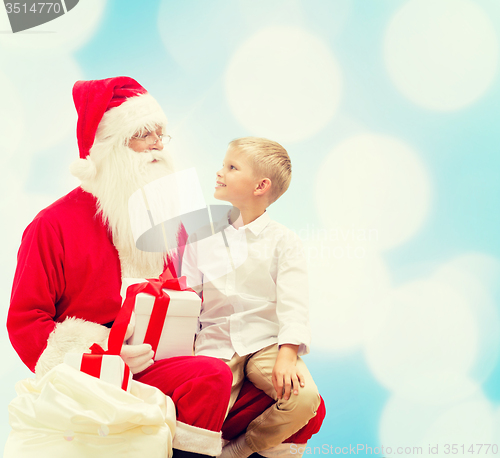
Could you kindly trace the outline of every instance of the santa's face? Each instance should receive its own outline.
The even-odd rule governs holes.
[[[155,131],[149,132],[150,131],[142,132],[136,132],[129,141],[127,146],[134,151],[139,153],[147,151],[156,150],[160,151],[163,150],[163,129],[159,126]]]
[[[153,277],[159,275],[163,270],[165,253],[154,253],[142,252],[136,248],[130,221],[128,207],[129,198],[134,192],[148,184],[174,171],[172,161],[159,138],[155,144],[148,144],[143,139],[131,139],[125,143],[110,148],[105,145],[95,145],[93,152],[96,164],[96,176],[90,181],[82,182],[82,187],[97,197],[99,212],[111,231],[113,238],[113,242],[119,253],[123,275],[129,277]],[[158,129],[153,132],[154,136],[162,135],[162,131]],[[145,129],[141,136],[146,135]]]

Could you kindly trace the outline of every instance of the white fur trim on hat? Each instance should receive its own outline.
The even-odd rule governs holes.
[[[49,336],[47,346],[41,355],[36,365],[35,370],[36,377],[38,380],[54,367],[64,362],[65,354],[71,352],[88,352],[90,347],[95,343],[99,343],[106,351],[107,347],[107,338],[109,334],[109,329],[99,324],[72,317],[68,317],[65,321],[56,324],[55,328]]]
[[[175,435],[173,441],[173,448],[180,450],[202,454],[213,456],[219,456],[222,450],[221,433],[208,430],[189,425],[183,422],[177,421]]]
[[[105,112],[99,124],[96,136],[96,141],[105,141],[109,138],[119,138],[125,140],[133,136],[136,132],[145,127],[151,129],[158,125],[164,127],[167,125],[167,119],[163,111],[158,103],[150,94],[146,93],[138,96],[129,98],[120,105]]]

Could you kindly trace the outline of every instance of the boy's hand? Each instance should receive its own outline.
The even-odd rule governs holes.
[[[290,398],[291,391],[293,388],[293,394],[298,395],[299,393],[299,383],[302,388],[305,384],[304,377],[296,367],[298,345],[285,344],[280,346],[280,348],[276,362],[273,369],[272,378],[273,385],[277,394],[277,398],[287,400]]]

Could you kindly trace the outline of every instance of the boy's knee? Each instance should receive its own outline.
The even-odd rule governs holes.
[[[314,387],[308,388],[304,387],[299,393],[297,397],[300,408],[306,410],[310,410],[312,414],[311,416],[314,416],[320,404],[321,400],[319,393],[315,385]]]
[[[306,384],[306,387],[301,388],[298,395],[291,394],[289,401],[282,401],[278,402],[278,410],[293,410],[297,416],[309,419],[313,417],[319,407],[321,400],[319,393],[316,386],[308,388]]]

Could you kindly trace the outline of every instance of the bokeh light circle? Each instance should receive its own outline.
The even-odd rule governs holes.
[[[287,142],[302,140],[317,133],[329,122],[337,109],[341,93],[341,76],[339,68],[329,48],[317,37],[302,29],[290,27],[273,27],[259,31],[241,46],[234,54],[227,68],[225,79],[227,100],[234,115],[243,126],[256,135],[271,137],[280,141]]]
[[[475,396],[451,406],[445,411],[440,414],[433,422],[429,424],[428,430],[423,439],[423,443],[428,444],[435,444],[440,443],[444,445],[436,456],[443,457],[448,457],[453,453],[452,444],[457,444],[456,450],[460,453],[464,452],[471,455],[469,451],[471,444],[492,444],[495,421],[494,412],[491,404],[480,391]],[[449,450],[444,444],[450,444]],[[486,445],[482,451],[486,452]],[[464,449],[460,446],[464,443]]]
[[[83,72],[73,57],[69,55],[55,56],[48,56],[25,52],[23,61],[4,55],[5,59],[6,67],[4,71],[7,77],[12,81],[19,96],[14,100],[7,99],[6,111],[22,110],[25,125],[19,147],[23,153],[23,160],[26,162],[30,156],[41,150],[49,148],[58,144],[71,132],[75,132],[77,116],[72,97],[72,89],[75,82],[83,78]],[[32,70],[33,66],[37,68],[36,74]]]
[[[432,280],[411,282],[395,290],[386,298],[390,303],[390,308],[378,333],[366,345],[366,355],[368,364],[375,377],[384,385],[394,391],[405,389],[408,384],[413,385],[413,381],[425,375],[429,376],[452,373],[462,375],[466,375],[473,364],[477,355],[479,332],[473,306],[451,286]]]
[[[497,365],[500,345],[500,322],[497,307],[495,303],[495,296],[500,284],[500,261],[492,256],[477,252],[469,252],[452,259],[438,268],[433,277],[436,281],[451,287],[466,300],[469,304],[473,304],[473,310],[478,328],[482,331],[478,334],[478,350],[475,362],[469,373],[471,377],[480,382],[485,380]]]
[[[354,241],[344,243],[332,240],[309,240],[304,243],[308,259],[310,309],[310,319],[313,338],[312,348],[328,351],[340,351],[363,345],[365,341],[376,329],[385,312],[383,308],[386,304],[382,299],[388,292],[390,285],[390,278],[388,270],[381,257],[369,253]]]
[[[431,186],[426,169],[417,155],[409,146],[392,137],[368,134],[360,134],[344,141],[331,152],[320,167],[316,182],[316,203],[318,213],[325,227],[353,227],[378,233],[378,248],[383,249],[395,247],[410,238],[419,230],[426,218],[430,207]]]
[[[413,453],[400,453],[405,455],[443,457],[452,455],[451,444],[467,444],[486,443],[492,443],[492,437],[495,421],[494,412],[491,405],[477,386],[476,390],[467,397],[459,402],[439,406],[421,402],[412,401],[397,395],[393,395],[384,407],[379,426],[381,443],[392,447],[393,454],[388,456],[395,456],[396,447],[411,448]],[[446,453],[445,444],[450,444],[450,450]],[[461,447],[457,453],[462,455]],[[428,447],[433,447],[432,453]]]
[[[416,104],[432,110],[447,111],[459,109],[472,103],[484,94],[494,79],[498,65],[498,39],[491,21],[479,5],[468,0],[410,0],[395,13],[387,29],[384,44],[385,60],[390,77],[401,92]]]

